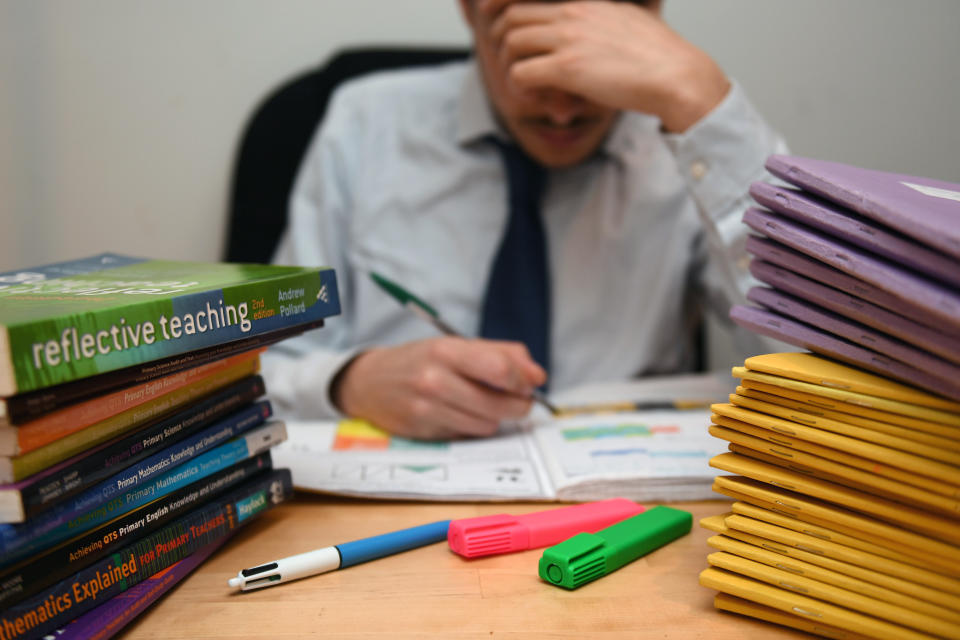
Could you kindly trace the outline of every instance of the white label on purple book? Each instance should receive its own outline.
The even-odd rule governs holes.
[[[925,195],[960,202],[960,192],[946,189],[933,187],[906,182],[902,182],[900,183]]]

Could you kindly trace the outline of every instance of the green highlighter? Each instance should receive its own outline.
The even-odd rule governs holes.
[[[594,533],[580,533],[544,551],[539,563],[539,574],[542,579],[552,584],[570,589],[574,589],[610,573],[646,554],[690,532],[692,527],[692,516],[689,512],[664,506],[658,506]]]

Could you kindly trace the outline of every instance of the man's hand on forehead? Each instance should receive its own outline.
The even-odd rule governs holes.
[[[722,71],[706,54],[682,38],[661,20],[658,13],[633,3],[599,0],[559,2],[518,2],[514,0],[478,0],[477,8],[482,22],[487,24],[487,35],[498,56],[498,62],[511,83],[519,90],[555,89],[574,94],[606,107],[644,112],[658,116],[669,131],[683,131],[712,109],[728,91],[729,84]]]

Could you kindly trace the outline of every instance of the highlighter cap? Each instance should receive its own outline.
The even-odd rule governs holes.
[[[570,506],[515,516],[504,514],[453,520],[448,531],[448,542],[451,550],[460,555],[471,558],[543,547],[557,543],[581,532],[595,532],[614,523],[643,512],[644,506],[623,498],[616,498],[607,500]]]
[[[688,512],[664,506],[657,506],[640,514],[606,528],[596,533],[581,533],[545,550],[539,562],[539,574],[542,579],[552,584],[570,589],[574,589],[601,577],[689,532],[692,527],[692,515]]]
[[[529,548],[529,534],[527,528],[523,526],[517,516],[506,514],[497,514],[488,516],[456,520],[452,521],[448,533],[448,543],[451,550],[460,555],[467,557],[478,557]]]

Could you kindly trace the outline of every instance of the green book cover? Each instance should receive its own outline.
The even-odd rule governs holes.
[[[306,323],[339,314],[340,308],[336,278],[333,269],[249,264],[206,263],[143,259],[113,254],[104,254],[89,258],[0,274],[0,397],[55,385],[166,357]]]

